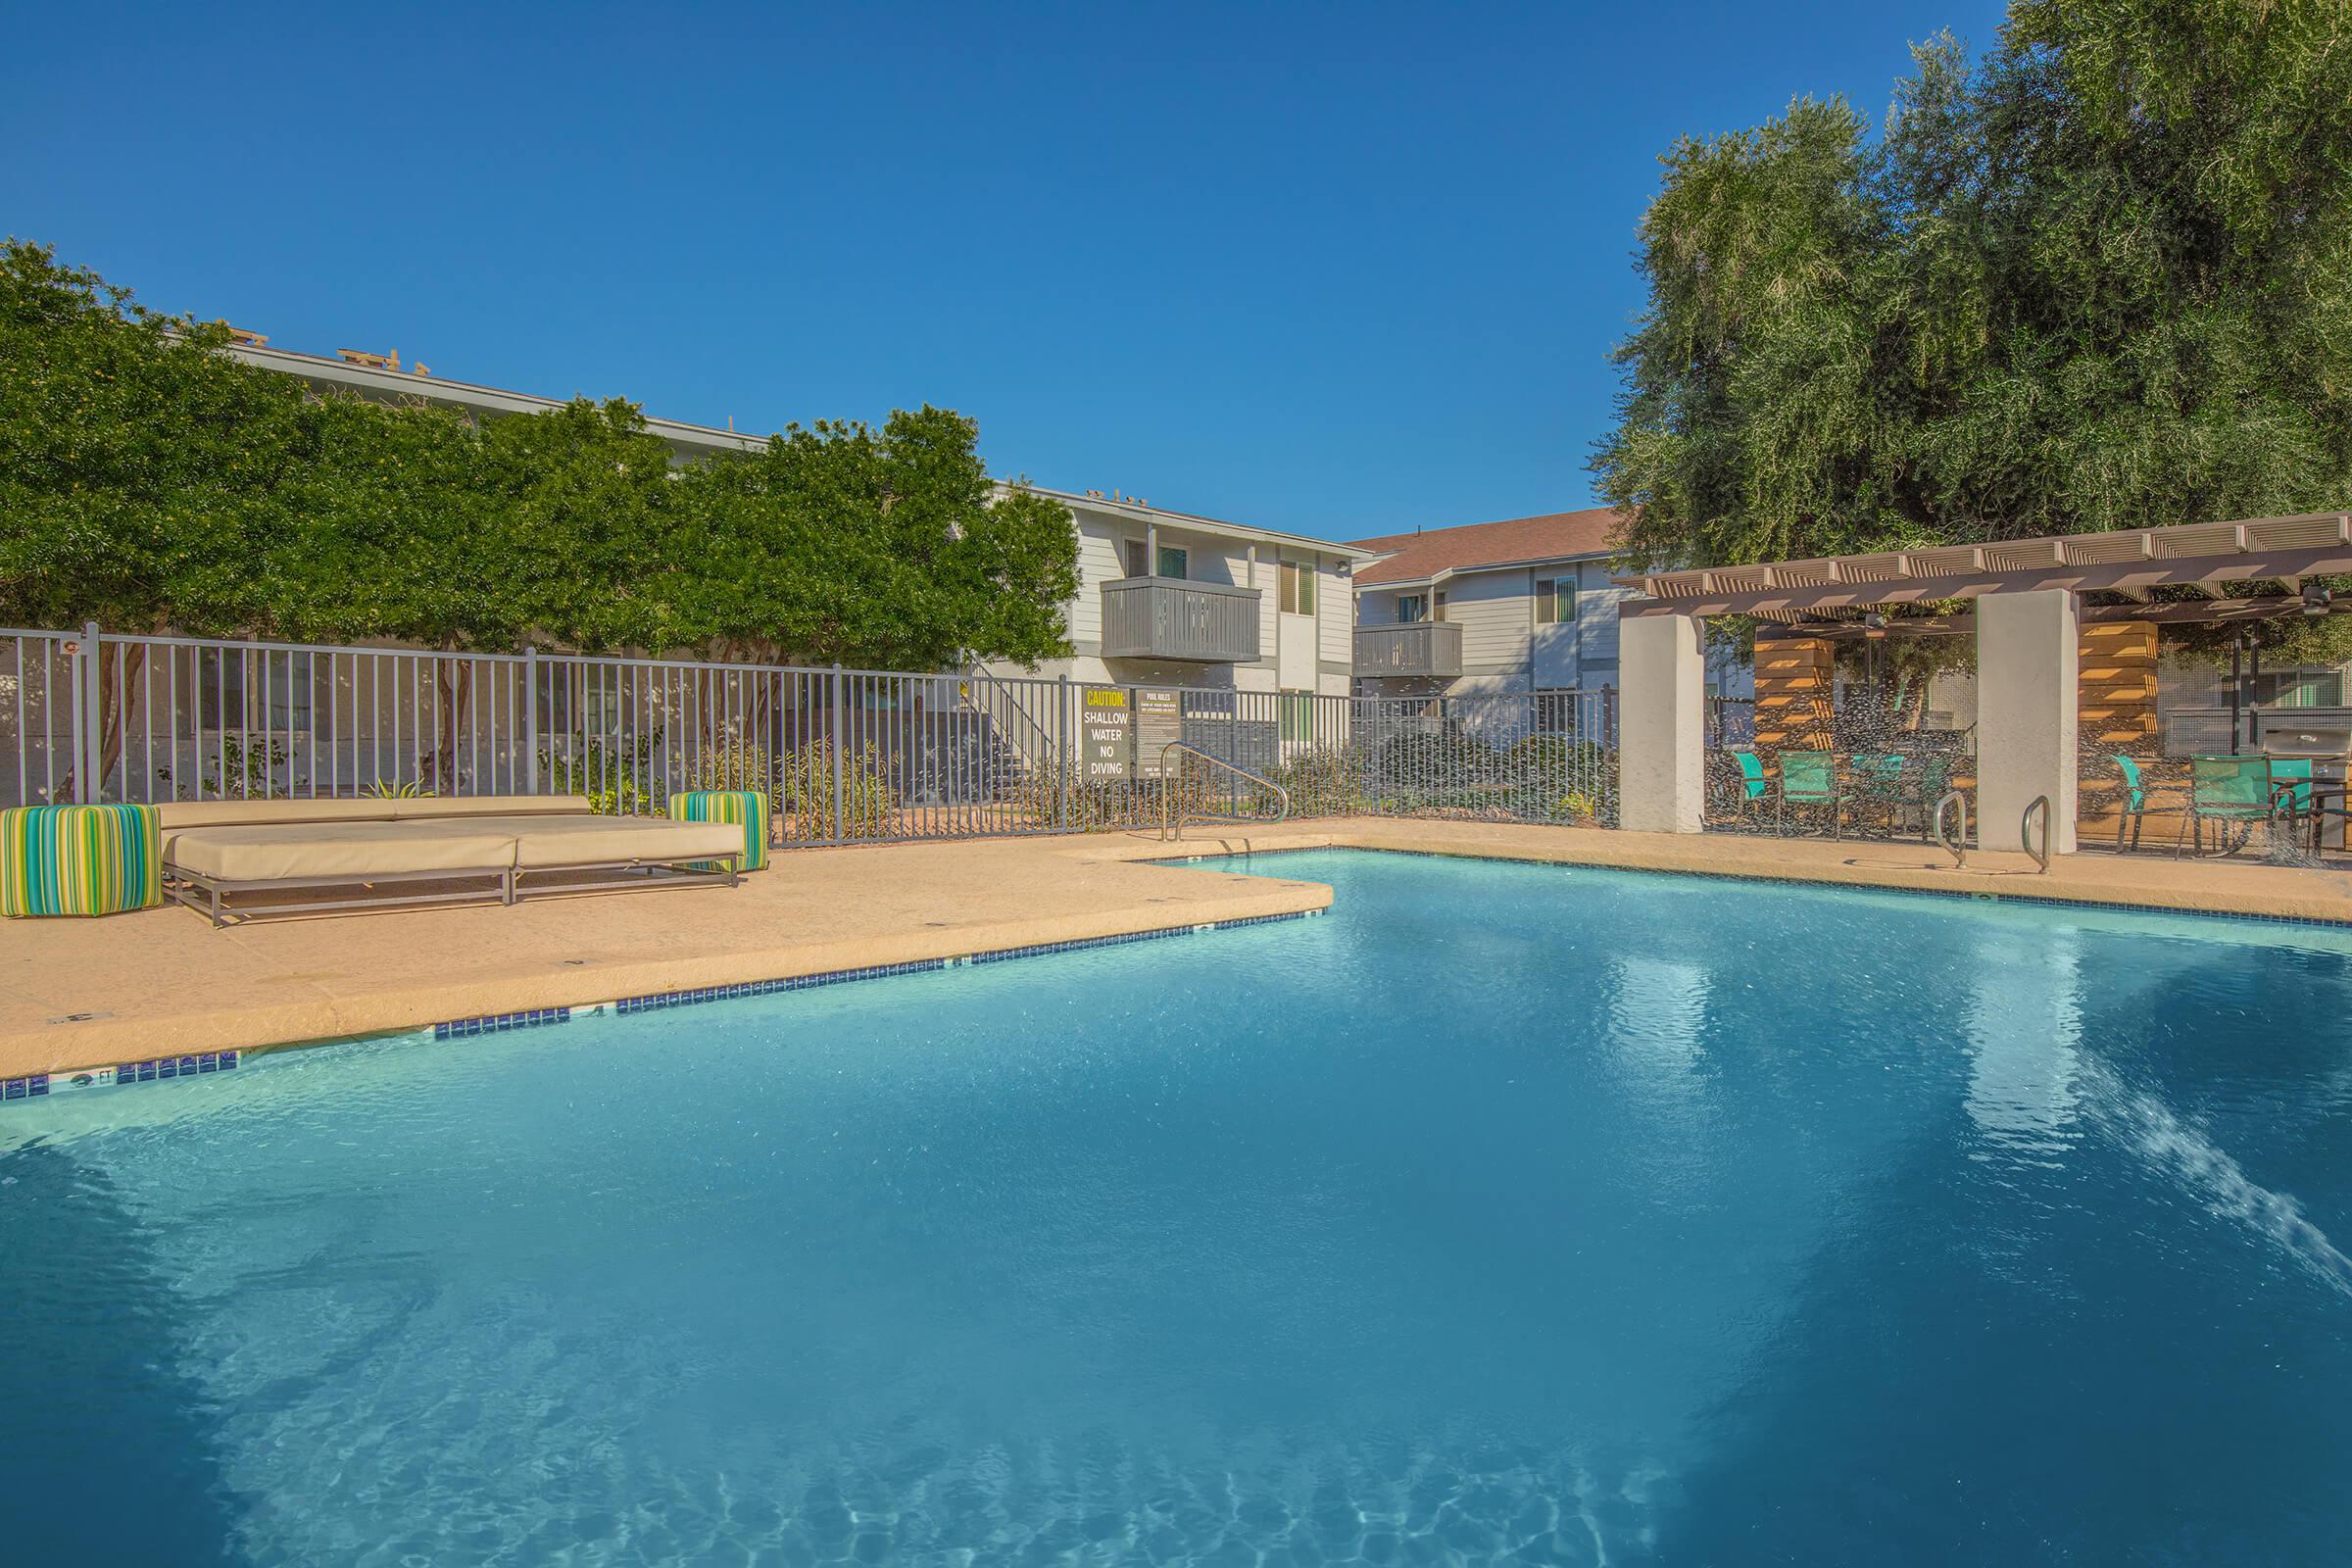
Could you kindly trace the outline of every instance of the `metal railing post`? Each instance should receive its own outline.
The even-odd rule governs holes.
[[[538,740],[537,715],[538,658],[535,646],[526,644],[523,653],[523,733],[527,759],[528,794],[540,794],[541,780],[537,745]]]
[[[843,684],[843,666],[836,660],[831,672],[831,777],[833,807],[832,839],[835,843],[845,842],[845,794],[842,751],[844,724]]]
[[[1060,744],[1056,751],[1056,832],[1068,831],[1068,798],[1070,766],[1075,762],[1074,726],[1070,701],[1070,681],[1066,671],[1058,677],[1057,690],[1056,724],[1061,729]]]
[[[77,683],[75,726],[79,741],[75,771],[77,804],[97,803],[103,793],[99,767],[104,749],[103,730],[103,684],[100,667],[100,627],[94,620],[84,622],[80,651],[80,679]]]
[[[1241,692],[1237,689],[1231,693],[1228,727],[1228,748],[1226,759],[1229,767],[1239,767],[1239,711],[1242,701]],[[1238,780],[1229,772],[1226,779],[1228,799],[1228,814],[1237,813],[1239,808],[1238,794]],[[1277,734],[1279,737],[1279,710],[1277,715]]]

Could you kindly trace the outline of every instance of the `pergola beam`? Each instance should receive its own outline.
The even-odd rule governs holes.
[[[1846,557],[1649,573],[1626,584],[1640,587],[1647,599],[1624,604],[1621,615],[1762,613],[1918,603],[2057,589],[2144,599],[2156,587],[2189,588],[2220,598],[2216,584],[2270,579],[2292,584],[2309,575],[2352,572],[2352,512],[2317,514],[1873,553]]]
[[[2140,621],[2161,624],[2225,624],[2303,616],[2309,612],[2298,598],[2269,597],[2157,604],[2084,605],[2079,609],[2079,618],[2085,622]],[[1876,634],[1890,637],[1974,635],[1978,620],[1972,612],[1945,615],[1889,617]],[[1759,633],[1759,642],[1792,638],[1864,639],[1875,633],[1860,620],[1797,619],[1777,625],[1770,634]],[[2328,606],[2326,614],[2352,613],[2352,603]]]
[[[1955,575],[1723,592],[1624,602],[1619,614],[1629,618],[1657,614],[1716,615],[1787,610],[1815,611],[1980,598],[1992,593],[2063,589],[2079,593],[2122,593],[2165,587],[2202,588],[2209,583],[2352,573],[2352,545],[2331,543],[2314,548],[2264,551],[2222,557],[2158,558],[2106,564],[1982,571]]]

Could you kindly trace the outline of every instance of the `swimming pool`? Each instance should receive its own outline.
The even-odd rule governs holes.
[[[1336,885],[1330,916],[452,1043],[342,1046],[262,1059],[231,1076],[58,1097],[0,1115],[0,1224],[13,1342],[0,1359],[0,1538],[13,1561],[452,1564],[1050,1561],[1736,1563],[2329,1561],[2352,1529],[2352,1265],[2328,1239],[2352,1229],[2352,937],[2334,931],[1343,852],[1260,857],[1253,868]]]

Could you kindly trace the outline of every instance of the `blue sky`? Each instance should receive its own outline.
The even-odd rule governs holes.
[[[14,8],[0,71],[0,226],[134,287],[150,306],[227,318],[296,350],[395,349],[448,376],[550,394],[626,395],[657,415],[757,429],[935,402],[977,416],[992,468],[1066,489],[1120,489],[1166,506],[1342,538],[1588,505],[1590,447],[1611,422],[1616,377],[1605,357],[1642,304],[1631,261],[1636,225],[1673,138],[1752,125],[1800,94],[1845,94],[1877,117],[1914,40],[1948,25],[1981,50],[1994,40],[2001,8],[1987,0],[1538,6],[529,8],[221,7]]]

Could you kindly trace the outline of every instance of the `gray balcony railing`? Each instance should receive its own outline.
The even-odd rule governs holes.
[[[1131,577],[1104,583],[1102,589],[1103,658],[1147,658],[1220,663],[1252,662],[1260,657],[1260,590],[1158,577]]]
[[[1462,673],[1462,638],[1460,626],[1440,620],[1356,629],[1353,647],[1354,672],[1360,676],[1388,677],[1402,676],[1454,677]]]

